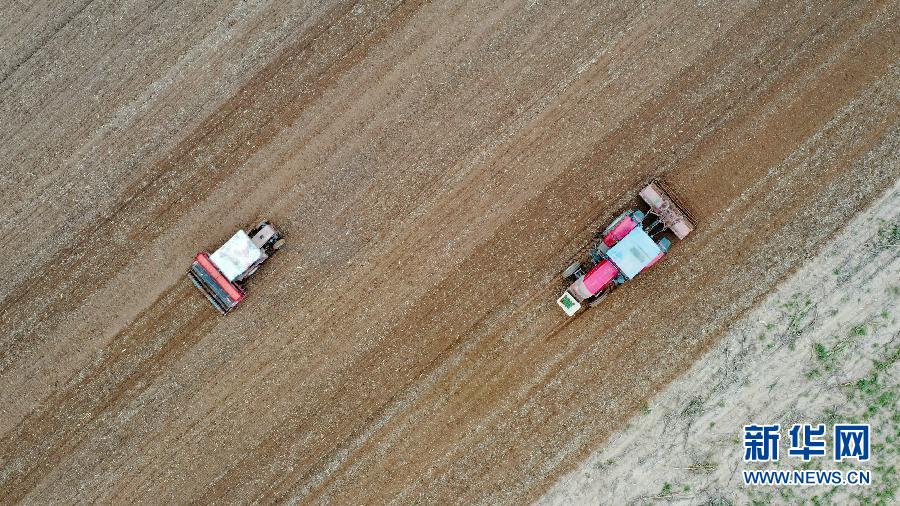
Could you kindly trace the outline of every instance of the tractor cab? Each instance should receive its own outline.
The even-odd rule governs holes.
[[[663,246],[654,241],[642,227],[635,227],[629,233],[607,251],[607,257],[627,279],[632,279],[645,269],[651,266],[665,254]]]

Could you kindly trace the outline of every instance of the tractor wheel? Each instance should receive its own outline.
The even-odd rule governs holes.
[[[594,307],[598,305],[604,301],[608,294],[609,293],[605,293],[594,299],[589,302],[589,307]]]
[[[580,262],[575,262],[568,266],[563,273],[563,278],[569,278],[571,277],[582,268]]]
[[[276,241],[272,246],[273,251],[276,251],[282,248],[284,244],[285,240],[282,238]]]

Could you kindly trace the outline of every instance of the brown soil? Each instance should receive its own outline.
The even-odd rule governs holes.
[[[0,502],[286,500],[346,502],[516,502],[534,498],[601,444],[657,391],[690,366],[732,322],[813,254],[820,243],[900,176],[898,112],[898,10],[895,2],[751,3],[571,2],[555,6],[531,2],[142,2],[32,3],[0,9],[0,215],[0,273]],[[699,227],[666,261],[583,315],[568,321],[554,303],[567,262],[654,177],[663,177],[699,219]],[[247,301],[233,315],[221,319],[183,276],[193,253],[218,244],[264,215],[284,230],[289,244],[252,279]]]

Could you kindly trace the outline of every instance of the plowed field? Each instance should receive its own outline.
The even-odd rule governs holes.
[[[0,381],[0,502],[330,501],[334,503],[429,502],[518,502],[534,499],[602,443],[654,394],[680,374],[783,278],[816,253],[820,244],[900,176],[898,3],[894,2],[480,2],[95,1],[10,3],[0,8]],[[568,320],[553,301],[565,284],[559,274],[652,178],[664,178],[697,217],[698,229],[663,262],[584,314]],[[250,280],[248,298],[233,314],[221,318],[183,276],[195,252],[210,249],[265,216],[286,233],[287,245]]]

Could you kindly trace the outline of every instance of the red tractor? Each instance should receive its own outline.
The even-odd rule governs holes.
[[[204,294],[212,305],[223,315],[235,308],[245,297],[243,282],[251,275],[270,257],[283,246],[284,240],[278,230],[267,221],[262,221],[248,233],[240,230],[212,254],[202,251],[197,254],[187,274],[192,283]]]
[[[671,246],[670,234],[682,240],[695,228],[688,214],[664,188],[660,182],[652,182],[641,191],[640,196],[649,207],[648,211],[633,209],[624,212],[604,230],[599,241],[590,251],[590,264],[587,269],[579,262],[573,262],[562,275],[572,283],[556,301],[568,316],[574,316],[586,302],[590,307],[598,304],[614,289],[649,268],[665,256]]]

